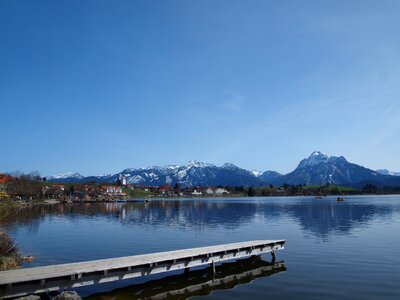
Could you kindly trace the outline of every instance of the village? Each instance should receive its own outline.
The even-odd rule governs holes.
[[[78,183],[58,182],[51,182],[34,174],[23,174],[18,176],[14,176],[0,173],[0,203],[12,203],[17,201],[78,202],[135,201],[135,199],[161,198],[168,197],[173,198],[184,197],[242,197],[265,196],[317,196],[353,194],[372,194],[378,192],[367,187],[361,190],[332,185],[309,186],[301,185],[292,185],[284,184],[281,186],[205,186],[182,186],[178,183],[171,185],[152,186],[135,184],[128,183],[126,178],[122,176],[112,183],[100,183],[95,181]]]
[[[17,178],[6,174],[0,174],[0,199],[7,200],[58,200],[67,202],[82,201],[109,201],[126,200],[134,198],[173,197],[217,196],[226,196],[231,195],[231,191],[223,187],[203,187],[199,186],[193,187],[180,187],[178,183],[174,186],[169,185],[155,186],[149,186],[128,184],[125,177],[121,177],[114,184],[93,182],[81,183],[67,183],[49,182],[42,178],[34,178],[29,175],[24,175]]]

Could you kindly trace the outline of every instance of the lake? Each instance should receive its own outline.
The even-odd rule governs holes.
[[[271,264],[271,255],[263,255],[261,260],[247,260],[222,265],[217,268],[217,279],[225,279],[222,283],[215,280],[213,286],[204,287],[204,282],[213,282],[208,269],[197,269],[187,275],[177,272],[81,288],[77,290],[81,295],[90,299],[187,299],[263,299],[277,297],[284,299],[400,299],[400,196],[348,196],[344,202],[337,202],[335,196],[316,199],[309,197],[280,197],[154,200],[150,202],[124,203],[71,204],[42,205],[14,208],[0,208],[0,215],[8,216],[3,226],[10,235],[14,237],[23,255],[33,255],[37,260],[24,266],[29,267],[132,255],[260,239],[286,239],[286,249],[277,254],[277,264]],[[182,294],[174,292],[187,289]]]

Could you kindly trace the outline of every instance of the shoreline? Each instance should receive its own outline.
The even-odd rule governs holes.
[[[47,199],[25,200],[13,200],[9,199],[0,201],[0,207],[13,206],[20,206],[45,205],[68,204],[77,204],[82,203],[86,204],[109,203],[133,203],[150,202],[153,200],[184,199],[188,199],[192,200],[197,199],[214,199],[219,198],[223,199],[230,198],[265,198],[288,197],[310,197],[319,200],[329,197],[335,197],[356,196],[395,196],[400,194],[396,193],[387,193],[365,194],[359,193],[361,194],[348,194],[326,195],[289,195],[285,194],[281,195],[255,196],[241,195],[237,194],[233,195],[224,195],[212,196],[208,195],[198,196],[188,196],[190,195],[180,196],[146,197],[140,198],[122,199],[124,198],[117,199],[95,200],[77,200],[69,201],[54,199]]]

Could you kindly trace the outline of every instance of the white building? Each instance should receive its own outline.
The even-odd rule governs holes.
[[[194,190],[192,193],[192,195],[197,196],[202,195],[202,192],[200,191]]]
[[[121,187],[113,186],[106,186],[102,188],[106,189],[106,193],[109,194],[115,195],[119,195],[123,193]]]
[[[222,188],[218,188],[215,190],[215,194],[218,195],[228,195],[230,194],[229,191],[225,190],[227,189]]]
[[[208,195],[213,195],[214,193],[213,189],[209,187],[209,188],[206,189],[205,193]]]

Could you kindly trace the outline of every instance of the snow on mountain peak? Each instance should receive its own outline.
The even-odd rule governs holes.
[[[167,169],[174,170],[180,168],[180,166],[178,165],[168,165],[164,167]]]
[[[253,170],[251,172],[254,176],[258,177],[264,173],[256,169]]]
[[[327,157],[327,155],[319,151],[315,151],[308,157],[310,158],[318,156]]]
[[[319,151],[315,151],[306,159],[304,159],[300,162],[299,167],[312,167],[317,165],[323,162],[325,162],[329,160],[329,157],[325,154]]]
[[[228,162],[229,163],[226,163],[221,167],[226,168],[232,168],[230,169],[235,168],[239,168],[237,166],[233,164]]]
[[[66,173],[61,173],[56,175],[50,176],[49,180],[50,179],[57,179],[74,178],[79,179],[85,177],[81,175],[82,174],[71,172],[64,172]]]
[[[193,161],[189,161],[187,165],[185,166],[189,168],[194,167],[201,168],[213,166],[212,164],[205,163],[192,160]]]
[[[122,173],[127,173],[136,171],[136,169],[134,168],[128,168],[124,170],[123,169]]]

